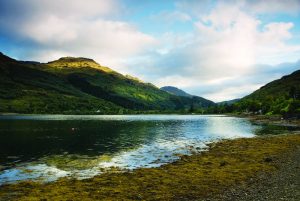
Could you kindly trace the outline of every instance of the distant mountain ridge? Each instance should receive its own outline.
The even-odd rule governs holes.
[[[229,100],[226,101],[222,101],[217,103],[219,105],[225,105],[223,104],[231,105],[239,101],[241,99],[239,98],[235,99]]]
[[[202,97],[189,94],[182,90],[178,88],[171,86],[164,86],[166,87],[161,87],[160,89],[169,93],[173,95],[179,96],[182,97],[191,99],[190,107],[189,111],[191,112],[195,112],[196,111],[201,112],[196,108],[206,108],[211,107],[217,105],[212,101],[208,100]],[[203,103],[206,103],[205,107],[203,107]],[[201,110],[202,112],[204,111],[202,110]]]
[[[162,90],[150,83],[145,83],[138,79],[130,76],[125,76],[107,67],[102,66],[93,60],[86,58],[64,57],[57,60],[46,63],[19,61],[13,59],[1,53],[0,56],[0,113],[63,113],[72,114],[76,113],[81,114],[114,114],[131,113],[153,111],[156,113],[170,111],[188,111],[192,106],[196,109],[206,108],[213,105],[213,102],[202,98],[195,98],[173,95]]]
[[[171,86],[163,86],[165,87],[161,87],[160,89],[174,95],[186,97],[193,97],[193,95],[189,94],[182,90],[178,88]]]

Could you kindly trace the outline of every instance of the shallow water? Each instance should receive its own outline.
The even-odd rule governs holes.
[[[60,177],[68,176],[81,179],[94,176],[115,167],[130,170],[143,167],[156,167],[177,160],[181,154],[188,155],[192,153],[205,150],[207,143],[219,140],[240,137],[252,137],[264,127],[251,124],[248,120],[234,117],[205,115],[106,115],[102,116],[94,115],[18,115],[16,116],[0,116],[0,184],[9,183],[21,180],[36,179],[44,181],[53,181]]]

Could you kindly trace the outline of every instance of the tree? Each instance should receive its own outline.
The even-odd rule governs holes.
[[[195,111],[194,105],[193,101],[190,106],[189,112],[192,113]]]
[[[290,87],[289,93],[289,97],[293,99],[294,100],[296,100],[298,98],[299,94],[297,93],[298,91],[295,86],[291,86],[293,87]]]
[[[287,117],[298,117],[299,119],[300,113],[300,101],[298,100],[294,100],[289,104],[288,108],[287,115],[286,113]]]

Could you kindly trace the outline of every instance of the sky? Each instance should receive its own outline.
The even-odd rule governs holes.
[[[189,93],[207,98],[217,102],[243,97],[269,82],[294,71],[300,69],[300,0],[162,0],[24,0],[0,0],[0,51],[7,55],[16,59],[46,62],[65,56],[83,57],[92,58],[103,66],[107,66],[121,73],[131,75],[152,83],[159,87],[166,86],[173,86],[183,89]]]

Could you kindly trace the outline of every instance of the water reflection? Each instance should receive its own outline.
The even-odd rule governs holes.
[[[133,115],[97,116],[32,115],[26,116],[0,116],[0,169],[0,183],[39,178],[50,180],[54,180],[62,176],[73,176],[79,178],[90,177],[100,173],[105,169],[116,167],[128,169],[133,169],[141,167],[156,167],[175,160],[182,154],[189,154],[193,151],[201,150],[206,147],[205,143],[219,139],[241,137],[251,137],[262,127],[253,125],[247,120],[233,117],[217,116],[177,115]]]

